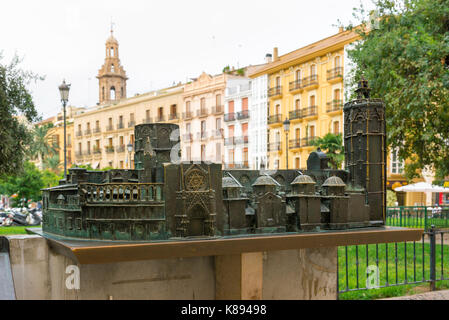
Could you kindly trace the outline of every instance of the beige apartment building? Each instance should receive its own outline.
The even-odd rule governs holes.
[[[184,87],[180,84],[176,86],[150,92],[126,99],[126,74],[120,63],[118,52],[118,41],[111,35],[106,42],[106,55],[105,62],[98,74],[99,84],[99,105],[76,115],[74,119],[74,136],[75,164],[80,165],[89,165],[94,169],[107,167],[120,168],[134,168],[134,128],[135,124],[163,122],[177,123],[181,117],[178,109],[181,104]]]
[[[224,163],[224,141],[223,128],[224,100],[226,84],[229,79],[236,78],[240,78],[240,76],[224,73],[213,76],[203,72],[197,79],[185,85],[183,97],[182,121],[180,122],[180,126],[182,146],[182,159],[185,161],[208,161],[216,163]]]

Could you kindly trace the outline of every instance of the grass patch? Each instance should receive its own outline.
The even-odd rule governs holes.
[[[425,228],[426,224],[426,219],[422,217],[418,217],[410,215],[402,215],[404,216],[386,217],[386,225],[389,226],[405,227],[414,228]],[[428,217],[427,220],[427,226],[429,229],[432,224],[437,228],[449,228],[449,219],[441,218],[432,218]]]
[[[0,235],[12,235],[23,234],[27,234],[26,230],[24,229],[31,228],[38,228],[42,226],[3,226],[1,227],[0,228]]]
[[[404,283],[411,283],[430,279],[430,247],[429,243],[416,242],[417,243],[410,242],[406,243],[397,243],[350,246],[338,248],[339,290],[362,288],[366,288],[367,278],[367,266],[378,266],[379,270],[379,286],[392,285]],[[364,300],[400,296],[418,293],[429,287],[428,283],[420,283],[418,284],[408,284],[383,288],[365,290],[348,292],[340,294],[340,299],[362,299]],[[449,279],[449,245],[441,245],[439,234],[436,238],[436,279],[444,278]],[[449,281],[439,281],[437,285],[441,288],[449,288]],[[346,259],[348,267],[346,272]]]

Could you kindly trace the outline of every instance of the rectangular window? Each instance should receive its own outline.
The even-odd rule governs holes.
[[[206,159],[206,145],[202,144],[204,145],[201,145],[201,160],[203,163]]]
[[[242,101],[242,111],[244,111],[248,110],[248,98],[243,98]]]
[[[340,133],[339,128],[340,130],[339,125],[339,121],[334,121],[333,124],[333,128],[334,134],[338,134]]]
[[[300,169],[300,157],[296,157],[295,160],[295,167],[296,169]]]
[[[186,148],[186,159],[187,161],[191,161],[191,148],[192,147],[188,146]]]
[[[390,158],[391,166],[390,172],[393,174],[402,174],[404,170],[404,161],[399,158],[398,151],[397,149],[396,149],[392,151],[391,154]]]
[[[216,161],[217,163],[221,163],[222,162],[221,147],[221,143],[216,143]]]
[[[228,113],[234,113],[234,101],[232,100],[228,102]]]

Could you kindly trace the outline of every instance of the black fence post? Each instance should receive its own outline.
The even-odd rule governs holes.
[[[435,227],[436,226],[432,225],[428,234],[429,234],[430,246],[430,288],[431,292],[436,290],[435,286],[436,276],[436,238]]]

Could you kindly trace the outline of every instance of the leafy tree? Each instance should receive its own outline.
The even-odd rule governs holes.
[[[378,17],[376,18],[362,6],[353,13],[362,27],[358,28],[349,25],[347,29],[354,29],[361,37],[361,41],[356,42],[353,49],[348,52],[355,65],[351,78],[352,85],[360,79],[362,75],[369,81],[373,96],[382,98],[386,104],[387,141],[389,146],[398,149],[400,158],[408,160],[404,169],[409,179],[416,177],[424,167],[432,168],[440,178],[449,175],[449,0],[374,0]]]
[[[15,205],[18,205],[17,201],[22,201],[20,200],[25,199],[25,204],[29,200],[36,201],[41,200],[41,189],[45,186],[42,179],[42,174],[36,167],[33,163],[29,162],[25,162],[24,169],[20,174],[16,175],[9,176],[3,179],[1,186],[2,191],[9,196],[15,194],[19,195],[15,199]]]
[[[55,153],[57,154],[47,156],[44,160],[44,167],[54,172],[56,172],[60,171],[60,161],[59,154]]]
[[[63,172],[60,174],[59,175],[52,171],[48,170],[44,170],[42,173],[42,181],[45,189],[46,188],[53,187],[59,185],[59,180],[63,179]]]
[[[31,94],[26,86],[33,80],[39,79],[39,77],[33,73],[21,70],[17,65],[21,62],[16,55],[12,60],[10,64],[5,65],[0,63],[0,163],[0,176],[17,173],[23,169],[23,162],[27,147],[31,141],[31,135],[24,122],[34,122],[40,119],[34,105]],[[18,119],[22,115],[25,121]],[[2,57],[0,52],[0,62]]]
[[[327,133],[324,137],[320,137],[313,140],[311,144],[319,148],[328,155],[329,159],[329,164],[330,162],[332,168],[336,169],[340,169],[344,160],[344,147],[342,141],[342,135],[340,134],[336,135],[331,133]]]
[[[42,170],[44,169],[44,165],[47,161],[46,157],[51,157],[56,154],[57,150],[56,146],[50,144],[48,137],[49,131],[53,126],[53,123],[42,125],[35,125],[32,132],[32,142],[29,151],[30,155],[34,158],[38,158],[40,165],[40,169]],[[59,163],[59,155],[58,157],[58,165]]]

